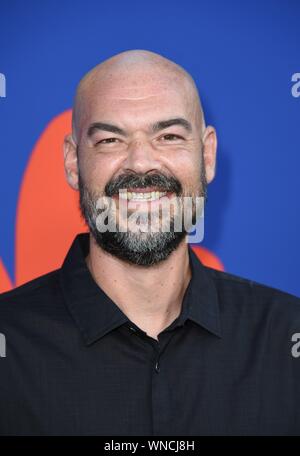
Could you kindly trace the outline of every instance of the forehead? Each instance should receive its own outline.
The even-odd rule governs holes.
[[[118,122],[129,128],[134,128],[143,127],[161,118],[181,117],[185,117],[193,122],[194,104],[191,95],[185,84],[177,81],[138,80],[133,80],[105,81],[100,84],[94,84],[86,93],[84,101],[84,111],[83,128],[87,128],[88,124],[103,120],[108,120]]]

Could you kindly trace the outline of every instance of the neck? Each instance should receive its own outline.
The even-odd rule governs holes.
[[[86,259],[87,265],[95,281],[99,286],[114,302],[130,320],[151,337],[157,339],[158,334],[171,324],[179,315],[181,310],[183,297],[191,277],[188,250],[188,244],[183,241],[175,251],[171,253],[167,259],[156,265],[147,268],[141,266],[129,264],[106,252],[96,244],[94,239],[90,234],[90,252]]]

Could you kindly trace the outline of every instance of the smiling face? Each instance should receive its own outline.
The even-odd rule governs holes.
[[[85,77],[78,88],[74,112],[73,134],[65,139],[65,165],[68,181],[73,188],[79,189],[81,210],[96,240],[100,247],[126,261],[137,264],[149,266],[165,259],[185,239],[186,231],[174,232],[174,222],[181,209],[178,205],[172,206],[171,228],[168,233],[161,230],[164,223],[162,212],[155,219],[160,228],[160,232],[151,233],[133,232],[130,228],[125,232],[120,232],[125,221],[120,212],[121,203],[126,203],[129,216],[137,206],[142,213],[149,215],[164,201],[177,201],[185,196],[205,196],[207,182],[211,181],[214,174],[216,141],[214,128],[205,129],[198,97],[191,81],[176,65],[155,54],[139,51],[131,51],[118,55],[100,65]],[[116,212],[117,232],[99,233],[96,226],[97,202],[101,196],[113,197],[111,210]]]

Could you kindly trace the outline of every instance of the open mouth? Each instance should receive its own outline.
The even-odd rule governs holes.
[[[123,189],[119,191],[119,194],[114,195],[114,198],[135,202],[149,202],[156,201],[164,197],[170,198],[173,192],[162,191],[155,189],[151,188],[137,188],[135,189]]]

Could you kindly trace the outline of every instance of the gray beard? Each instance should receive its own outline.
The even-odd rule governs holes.
[[[96,222],[98,211],[96,208],[97,195],[92,195],[87,188],[79,175],[80,210],[98,246],[105,251],[114,256],[130,264],[148,267],[159,263],[167,259],[171,253],[177,249],[181,242],[185,240],[187,233],[184,229],[180,231],[175,231],[174,227],[175,223],[173,218],[170,221],[170,230],[167,232],[139,232],[137,233],[129,231],[123,232],[118,230],[118,226],[115,231],[106,231],[102,232],[97,229]]]
[[[173,251],[177,249],[178,245],[185,239],[185,232],[168,232],[146,233],[116,232],[108,232],[91,231],[97,243],[102,249],[111,254],[128,263],[143,266],[152,266],[168,258],[168,257]]]

